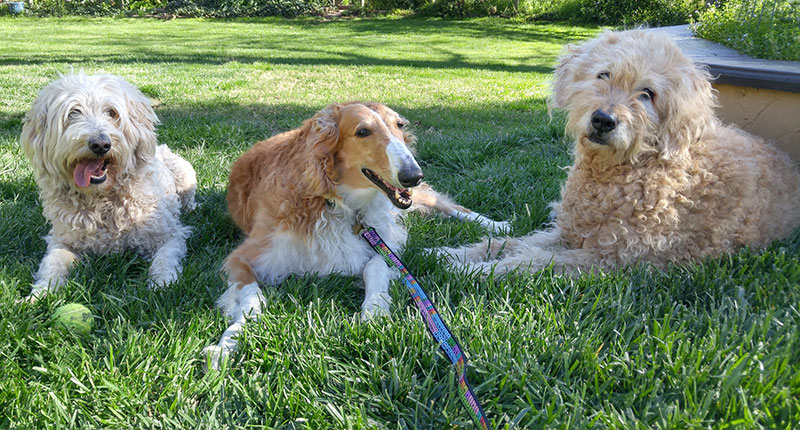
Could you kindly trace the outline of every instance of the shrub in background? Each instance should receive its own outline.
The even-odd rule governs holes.
[[[531,2],[524,2],[520,1],[520,7],[516,10],[513,0],[436,0],[438,1],[428,3],[418,10],[421,14],[427,16],[452,17],[466,17],[493,16],[497,15],[502,16],[526,16],[522,9]]]
[[[800,61],[800,1],[796,0],[783,1],[769,0],[729,0],[721,4],[714,5],[701,14],[698,21],[692,26],[697,36],[728,46],[742,53],[756,57],[770,59]]]
[[[218,17],[230,18],[235,17],[254,17],[275,16],[294,17],[302,15],[309,15],[319,13],[329,3],[319,0],[198,0],[198,5],[207,10],[215,11],[213,16]]]
[[[411,10],[422,15],[443,17],[516,16],[544,20],[565,20],[606,25],[631,26],[639,24],[656,25],[665,25],[689,22],[705,5],[704,0],[503,0],[364,0],[363,8],[360,0],[341,0],[336,3],[351,6],[350,15],[368,14],[377,11],[389,12],[399,10]],[[135,15],[165,11],[170,14],[186,17],[208,17],[215,18],[312,15],[321,13],[334,4],[334,0],[75,0],[36,0],[31,6],[31,12],[38,15],[91,15],[95,16],[124,14]]]
[[[641,24],[647,24],[651,26],[659,26],[683,24],[696,17],[705,5],[705,0],[584,0],[579,3],[580,16],[583,20],[600,24],[629,26]],[[569,9],[573,9],[575,5],[569,5]]]
[[[157,8],[162,8],[167,4],[168,0],[134,0],[129,2],[126,6],[126,10],[135,14],[142,15],[150,12]]]
[[[561,17],[553,12],[563,4],[574,0],[543,1],[539,0],[497,0],[436,0],[426,2],[418,11],[423,15],[429,16],[454,17],[499,16],[509,17],[514,16],[545,19],[570,19]]]
[[[428,4],[430,0],[365,0],[363,9],[370,11],[382,11],[405,10],[418,10]],[[361,0],[351,0],[350,5],[354,7],[361,8]]]
[[[37,0],[28,6],[30,13],[40,16],[56,16],[73,15],[96,16],[131,15],[141,15],[163,11],[183,17],[200,17],[221,18],[277,16],[293,17],[301,15],[307,15],[318,14],[330,3],[326,0],[171,0]]]
[[[124,12],[123,5],[114,0],[36,0],[38,1],[26,3],[26,8],[33,14],[39,16],[57,16],[72,15],[95,16],[110,16],[120,14]]]
[[[447,17],[501,15],[506,16],[518,15],[535,19],[576,21],[606,25],[627,26],[642,24],[657,26],[687,23],[705,7],[705,0],[553,0],[549,1],[539,0],[519,0],[517,4],[510,0],[437,0],[428,2],[420,9],[423,14]],[[404,1],[402,0],[381,0],[385,1]]]

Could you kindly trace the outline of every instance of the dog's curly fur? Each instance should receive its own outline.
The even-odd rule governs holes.
[[[607,32],[584,44],[565,47],[556,69],[549,107],[567,111],[566,133],[575,141],[573,164],[562,190],[562,201],[554,204],[554,226],[521,238],[486,241],[477,245],[437,250],[460,264],[505,273],[518,267],[534,271],[551,264],[561,270],[619,267],[643,261],[659,266],[723,254],[744,246],[761,247],[791,234],[800,221],[800,179],[797,168],[788,157],[760,139],[732,126],[721,125],[714,113],[715,99],[708,72],[694,63],[666,36],[638,30]]]
[[[36,275],[31,300],[62,284],[72,264],[86,254],[104,254],[132,248],[153,260],[149,272],[151,284],[159,285],[174,281],[180,271],[180,263],[186,252],[185,241],[191,230],[179,221],[181,207],[193,209],[196,177],[190,164],[163,145],[158,145],[155,128],[158,120],[149,100],[136,88],[118,76],[76,73],[62,76],[49,84],[41,91],[24,120],[20,142],[31,164],[42,202],[44,216],[52,225],[47,241],[47,250]],[[105,148],[92,150],[92,142],[105,143]]]

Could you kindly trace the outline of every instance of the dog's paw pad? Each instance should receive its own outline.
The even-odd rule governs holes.
[[[156,290],[164,288],[168,283],[162,281],[158,281],[153,279],[148,279],[147,284],[146,284],[148,289],[152,290]]]
[[[48,294],[49,290],[45,288],[43,289],[36,289],[32,290],[30,294],[23,299],[21,300],[29,303],[33,303]]]
[[[154,274],[152,272],[147,282],[147,287],[152,290],[160,289],[164,287],[177,281],[178,277],[178,273],[174,271],[169,272]]]
[[[386,294],[377,294],[367,299],[366,298],[362,306],[361,316],[361,320],[366,322],[379,317],[388,317],[390,314],[390,310],[391,298]]]

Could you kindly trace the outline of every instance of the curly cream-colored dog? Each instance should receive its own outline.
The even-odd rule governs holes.
[[[228,256],[223,268],[229,288],[217,302],[232,322],[218,343],[204,349],[212,368],[237,347],[236,337],[247,319],[261,313],[262,292],[257,283],[278,284],[292,274],[339,274],[362,277],[366,292],[362,308],[363,319],[388,312],[390,303],[389,286],[391,280],[399,277],[399,271],[389,267],[359,234],[357,225],[374,227],[389,247],[400,253],[407,237],[407,231],[401,222],[402,210],[411,208],[432,209],[453,217],[477,222],[494,231],[506,229],[506,224],[493,221],[454,203],[422,182],[423,172],[409,149],[416,139],[408,130],[408,121],[383,104],[355,102],[328,106],[298,128],[257,143],[234,163],[230,176],[227,198],[229,210],[234,221],[247,235],[245,241]]]
[[[571,272],[580,269],[619,267],[643,261],[659,266],[723,254],[743,246],[764,247],[772,241],[789,236],[800,222],[800,177],[793,161],[760,139],[734,127],[722,125],[714,115],[715,100],[708,73],[685,56],[668,37],[638,30],[606,33],[581,45],[565,47],[556,69],[550,106],[567,111],[566,133],[575,140],[575,159],[562,190],[562,201],[553,204],[555,219],[552,228],[519,238],[486,241],[476,245],[436,250],[441,254],[456,260],[456,264],[499,273],[519,269],[535,271],[552,264],[556,270]]]
[[[161,285],[174,281],[179,274],[190,228],[182,225],[179,219],[181,207],[193,209],[196,184],[195,172],[190,164],[157,142],[155,127],[158,120],[149,100],[136,88],[121,78],[113,75],[86,75],[81,73],[62,76],[49,84],[41,91],[25,118],[20,141],[32,165],[35,179],[39,188],[45,218],[53,225],[46,239],[47,250],[36,275],[30,300],[63,284],[71,266],[85,254],[104,254],[133,248],[153,260],[148,274],[151,285]]]

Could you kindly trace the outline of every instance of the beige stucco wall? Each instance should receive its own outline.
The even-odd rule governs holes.
[[[800,94],[794,93],[722,84],[714,84],[715,88],[718,92],[718,104],[717,113],[725,123],[734,123],[748,132],[765,138],[772,141],[786,152],[796,161],[800,164]]]

